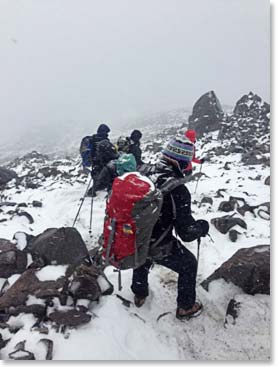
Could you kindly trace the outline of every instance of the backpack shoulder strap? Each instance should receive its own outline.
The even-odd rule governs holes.
[[[159,190],[161,191],[163,196],[169,193],[177,187],[183,184],[184,184],[185,180],[184,178],[180,178],[170,177],[166,182],[162,184]],[[173,197],[171,193],[170,195],[171,201],[172,202],[173,220],[172,222],[165,230],[161,235],[151,246],[152,249],[158,246],[172,229],[174,225],[174,222],[176,218],[176,205]]]
[[[179,186],[183,185],[185,182],[185,178],[182,178],[170,177],[159,187],[161,188],[159,188],[163,195],[165,195],[169,193]]]

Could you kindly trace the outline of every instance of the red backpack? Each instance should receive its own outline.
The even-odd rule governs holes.
[[[104,223],[103,254],[106,265],[110,264],[120,269],[136,268],[144,264],[148,255],[151,236],[153,228],[159,216],[162,204],[162,194],[147,177],[143,176],[136,172],[128,173],[116,178],[113,183],[111,195],[108,199],[106,207],[106,214]]]
[[[144,264],[149,255],[151,235],[160,213],[163,201],[163,195],[170,192],[176,187],[184,183],[184,179],[178,179],[174,178],[170,179],[158,190],[151,180],[137,172],[131,172],[118,177],[114,180],[110,197],[108,199],[106,207],[106,214],[104,222],[103,245],[103,256],[105,261],[105,265],[112,265],[121,270],[132,268],[134,269]],[[170,230],[172,226],[166,230]]]

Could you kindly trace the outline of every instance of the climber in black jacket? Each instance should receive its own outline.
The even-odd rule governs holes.
[[[149,258],[144,265],[133,271],[133,278],[131,288],[135,295],[135,304],[139,307],[143,305],[148,294],[148,274],[153,261],[174,271],[179,273],[176,317],[180,319],[188,318],[198,315],[202,309],[202,304],[196,301],[196,291],[195,293],[197,264],[195,256],[173,235],[173,228],[182,241],[187,242],[193,241],[208,234],[209,229],[209,225],[207,221],[203,220],[195,220],[191,213],[191,196],[188,190],[184,184],[184,177],[182,171],[192,159],[193,155],[193,145],[183,137],[178,137],[171,140],[162,151],[162,158],[155,166],[142,168],[141,173],[149,176],[155,183],[158,188],[166,182],[171,182],[175,180],[176,186],[172,191],[164,196],[164,200],[159,219],[155,226],[151,237],[150,252]]]

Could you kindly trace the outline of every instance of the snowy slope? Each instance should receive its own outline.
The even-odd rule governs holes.
[[[204,311],[200,317],[183,323],[175,319],[176,275],[165,268],[155,265],[150,274],[150,295],[142,308],[138,309],[133,305],[126,307],[116,295],[119,294],[132,302],[133,298],[130,288],[131,271],[123,271],[123,289],[120,293],[117,289],[117,275],[110,266],[106,270],[106,274],[115,286],[114,295],[103,297],[99,304],[91,304],[91,311],[95,315],[90,323],[66,334],[57,333],[51,329],[47,337],[54,341],[54,359],[59,360],[265,360],[270,358],[270,297],[265,295],[248,296],[238,288],[221,280],[213,282],[208,293],[199,284],[197,290],[198,298],[204,303]],[[34,223],[30,224],[26,217],[6,214],[9,208],[2,207],[3,211],[0,215],[0,220],[6,217],[7,221],[0,223],[0,237],[12,240],[15,232],[22,231],[36,235],[50,227],[72,226],[73,221],[88,181],[87,177],[78,173],[78,162],[65,160],[58,163],[57,169],[64,173],[72,173],[71,179],[65,176],[49,177],[42,180],[42,186],[35,189],[17,189],[12,181],[9,188],[2,193],[6,200],[27,204],[26,211],[32,215]],[[196,194],[194,192],[196,183],[191,181],[187,185],[192,195],[192,210],[196,219],[204,218],[208,220],[227,213],[218,212],[218,207],[223,198],[215,198],[216,190],[226,188],[226,200],[231,196],[244,197],[249,204],[254,205],[269,201],[270,187],[263,184],[269,173],[269,167],[257,166],[244,166],[240,161],[240,153],[227,156],[214,157],[203,165],[203,172],[209,177],[201,176]],[[208,237],[202,240],[197,285],[203,280],[240,248],[270,243],[270,230],[268,221],[247,213],[243,219],[247,222],[248,229],[237,228],[240,233],[238,242],[231,242],[227,235],[220,234],[212,224],[210,230],[214,243]],[[1,353],[3,359],[8,359],[8,355],[19,341],[26,340],[26,349],[35,353],[37,359],[45,359],[45,349],[38,341],[41,337],[40,333],[29,330],[35,321],[34,316],[22,314],[12,319],[13,324],[24,326],[14,335],[5,330],[1,331],[4,339],[11,336],[11,340]],[[91,198],[86,198],[76,226],[89,248],[94,247],[102,230],[106,192],[101,192],[94,200],[92,228],[92,239],[88,233]],[[242,305],[241,314],[235,325],[229,324],[224,326],[227,305],[234,296],[238,297]],[[203,151],[198,150],[199,156],[220,144],[215,139],[204,146]],[[28,173],[27,165],[20,164],[14,168],[19,175]],[[198,206],[203,196],[213,197],[213,205],[205,204]],[[33,200],[42,201],[42,207],[38,208],[31,205]],[[196,243],[185,244],[196,255]],[[31,166],[38,170],[41,164],[32,162]],[[230,162],[230,171],[223,168],[226,162]],[[258,175],[262,176],[258,180],[254,180]],[[53,162],[46,162],[51,166]]]

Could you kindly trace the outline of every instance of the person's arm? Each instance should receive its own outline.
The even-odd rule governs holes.
[[[196,239],[207,234],[202,226],[199,222],[194,219],[191,213],[191,196],[187,188],[183,184],[174,189],[171,194],[175,204],[176,208],[176,217],[174,226],[177,234],[183,241],[188,242],[194,241]]]
[[[202,159],[199,159],[194,156],[192,160],[192,162],[199,164],[203,163],[202,162]]]

